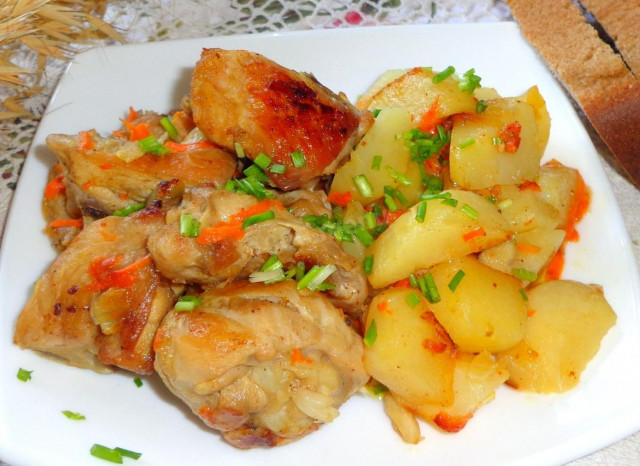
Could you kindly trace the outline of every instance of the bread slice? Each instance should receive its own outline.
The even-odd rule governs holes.
[[[579,8],[570,0],[506,0],[525,37],[535,48],[578,103],[600,136],[628,173],[636,185],[640,185],[640,82],[629,69],[622,58],[610,46],[600,39],[596,30],[586,21]],[[626,4],[626,0],[606,0],[610,3]]]

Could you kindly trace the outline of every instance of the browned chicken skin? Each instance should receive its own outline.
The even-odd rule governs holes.
[[[128,217],[108,217],[94,222],[85,228],[56,259],[47,271],[37,282],[32,296],[19,316],[13,341],[22,347],[37,350],[59,358],[69,364],[102,372],[110,372],[110,366],[117,366],[143,375],[153,372],[152,341],[159,323],[175,299],[170,287],[157,271],[145,247],[149,234],[164,224],[164,213],[156,209],[150,208]]]
[[[298,291],[292,280],[270,285],[238,281],[222,289],[212,288],[201,295],[202,303],[192,312],[169,311],[158,332],[154,344],[156,355],[155,367],[169,389],[180,398],[209,426],[219,430],[228,442],[241,448],[279,445],[303,436],[317,429],[320,423],[332,421],[338,414],[338,407],[367,382],[368,378],[362,364],[363,342],[344,322],[342,315],[321,293]]]
[[[285,174],[266,172],[274,185],[283,190],[297,189],[314,177],[333,172],[373,121],[370,113],[356,109],[347,99],[337,95],[318,83],[313,77],[287,69],[258,54],[245,51],[231,51],[219,49],[204,49],[193,73],[191,84],[191,106],[194,120],[203,133],[215,143],[234,151],[237,143],[252,160],[262,152],[275,162],[287,166]],[[299,151],[304,155],[306,166],[294,167],[291,154]]]
[[[179,220],[182,213],[188,213],[201,222],[203,230],[219,223],[228,221],[233,215],[258,203],[255,197],[228,191],[205,188],[195,188],[185,195],[182,205],[167,213],[167,225],[156,232],[150,238],[148,247],[161,273],[175,282],[184,283],[223,284],[237,278],[246,278],[259,269],[270,255],[275,254],[287,268],[294,266],[300,260],[308,266],[334,264],[338,269],[326,280],[335,285],[335,289],[326,292],[334,304],[356,318],[361,314],[364,303],[368,295],[368,284],[362,268],[356,259],[344,252],[334,237],[315,229],[280,206],[272,209],[275,214],[275,219],[253,225],[243,230],[243,237],[238,240],[225,238],[208,244],[201,244],[198,239],[181,236],[179,229]]]

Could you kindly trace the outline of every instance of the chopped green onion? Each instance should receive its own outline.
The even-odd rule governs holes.
[[[295,151],[290,154],[294,167],[299,168],[306,166],[306,161],[304,155],[301,151]]]
[[[497,205],[500,211],[510,207],[513,203],[513,200],[510,198],[500,201]]]
[[[261,200],[267,198],[271,198],[275,196],[274,192],[265,188],[265,186],[262,182],[255,178],[250,177],[235,180],[231,180],[226,184],[225,189],[236,192],[248,194],[255,196],[257,199]]]
[[[371,211],[376,217],[377,218],[381,218],[383,215],[383,210],[380,204],[375,204],[371,207]]]
[[[90,454],[95,457],[111,462],[121,464],[123,463],[122,454],[118,451],[99,444],[94,444],[90,450]]]
[[[86,420],[86,417],[80,413],[74,412],[67,410],[63,410],[62,413],[64,415],[69,419],[74,420]]]
[[[384,194],[384,203],[387,207],[390,212],[396,212],[399,208],[393,197],[388,194]]]
[[[361,174],[354,177],[353,181],[361,195],[366,198],[373,196],[373,189],[371,185],[365,175]]]
[[[371,347],[377,338],[377,326],[375,320],[376,319],[373,319],[370,324],[363,339],[364,344],[369,347]]]
[[[275,217],[275,212],[269,210],[249,217],[243,220],[242,227],[244,229],[255,224],[274,219]]]
[[[359,241],[365,246],[369,246],[373,243],[374,239],[373,235],[362,226],[358,224],[355,228],[354,234]]]
[[[145,206],[144,202],[139,203],[131,204],[123,209],[112,212],[114,216],[120,216],[122,217],[127,216],[132,213],[142,210]]]
[[[373,157],[372,162],[371,169],[374,170],[379,170],[381,165],[382,160],[382,156],[378,155],[377,155]]]
[[[192,218],[191,214],[183,212],[180,217],[180,232],[181,236],[190,237],[195,237],[199,236],[201,223],[196,219]]]
[[[170,138],[174,140],[176,140],[179,134],[178,131],[171,121],[167,116],[163,116],[160,120],[159,122],[162,127],[167,133]]]
[[[372,112],[374,118],[378,118],[377,117],[381,111],[381,109],[373,109]]]
[[[412,184],[411,180],[409,179],[404,175],[400,173],[392,167],[390,166],[386,166],[385,168],[390,177],[395,181],[399,183],[407,186]]]
[[[300,290],[306,287],[310,290],[313,291],[333,273],[338,269],[335,265],[329,264],[330,265],[320,266],[314,265],[298,282],[297,289]]]
[[[375,214],[372,212],[365,212],[364,215],[364,219],[365,227],[371,230],[375,228],[377,224]]]
[[[453,198],[446,198],[441,201],[442,204],[448,205],[454,207],[456,207],[458,203],[458,200]]]
[[[255,165],[259,166],[262,170],[266,170],[266,169],[272,161],[272,159],[265,154],[261,152],[256,157],[253,161]]]
[[[318,285],[316,289],[319,291],[323,291],[332,290],[336,288],[336,285],[332,283],[327,282],[323,282]]]
[[[371,391],[373,395],[377,396],[387,392],[390,390],[386,386],[380,383],[377,383],[377,384],[369,386]]]
[[[118,452],[124,457],[130,458],[135,460],[139,459],[142,455],[141,453],[136,452],[119,447],[116,447],[114,450]]]
[[[528,301],[528,296],[525,289],[524,288],[520,288],[519,291],[524,301]]]
[[[455,68],[452,66],[448,66],[447,68],[433,77],[432,80],[434,84],[437,84],[443,81],[455,73]]]
[[[435,282],[431,273],[427,273],[418,278],[421,290],[423,294],[431,303],[435,303],[440,302],[441,298],[436,286]],[[426,294],[425,290],[426,288]]]
[[[479,215],[478,211],[468,204],[464,204],[461,208],[462,213],[475,220],[477,220],[479,216]]]
[[[272,269],[274,270],[262,271],[255,271],[249,275],[249,281],[252,283],[256,283],[261,282],[266,284],[270,284],[285,280],[286,276],[282,269]]]
[[[491,195],[487,196],[484,198],[493,204],[496,204],[497,200],[497,198],[495,196]]]
[[[185,295],[180,297],[176,303],[174,307],[176,311],[181,312],[190,312],[194,310],[197,306],[201,305],[202,301],[200,297],[189,295]]]
[[[134,384],[139,388],[143,386],[143,383],[141,379],[142,378],[136,377],[133,380]]]
[[[268,176],[264,172],[257,164],[252,164],[243,170],[243,174],[248,178],[252,178],[262,183],[264,183],[268,180]]]
[[[270,172],[276,174],[284,174],[286,171],[286,166],[282,164],[273,164],[269,169]]]
[[[471,94],[476,88],[480,87],[480,83],[481,79],[479,76],[475,75],[475,70],[472,68],[463,74],[462,79],[458,86],[461,91]]]
[[[421,200],[442,199],[450,199],[452,196],[451,192],[442,192],[434,193],[426,192],[425,190],[425,192],[421,194],[420,198]]]
[[[304,262],[300,261],[296,263],[295,271],[295,280],[299,282],[304,277],[306,269]]]
[[[487,105],[484,100],[478,100],[478,101],[476,104],[475,110],[477,114],[481,114],[482,113],[487,109]]]
[[[261,272],[284,269],[283,268],[283,264],[279,259],[277,255],[273,254],[272,254],[263,264],[260,269]]]
[[[426,201],[422,199],[418,204],[417,210],[415,218],[419,223],[423,223],[426,215],[427,205]]]
[[[434,175],[425,174],[422,178],[422,182],[425,187],[425,193],[435,194],[441,192],[444,184],[442,179]]]
[[[412,272],[409,276],[409,281],[410,285],[414,288],[419,288],[419,284],[417,279],[415,275]]]
[[[138,140],[138,146],[143,153],[150,153],[159,156],[163,156],[168,154],[171,152],[170,149],[158,141],[154,136],[150,135],[151,136]]]
[[[499,146],[503,144],[503,140],[499,137],[493,137],[492,140],[492,144],[495,146]]]
[[[512,275],[521,280],[530,282],[535,281],[537,277],[537,273],[523,268],[513,268],[512,271]]]
[[[473,138],[471,138],[459,144],[458,147],[461,149],[463,149],[475,144],[475,139]]]
[[[372,270],[374,261],[374,257],[373,255],[369,255],[364,258],[363,267],[366,275],[370,275],[370,274]]]
[[[245,154],[242,145],[238,142],[234,142],[234,147],[238,158],[244,158],[245,156]]]
[[[25,382],[26,382],[32,379],[31,375],[33,371],[28,371],[20,367],[17,373],[17,377],[20,381]]]
[[[454,292],[457,287],[466,274],[463,270],[458,270],[454,276],[449,283],[448,286],[451,292]]]
[[[405,299],[408,305],[412,308],[413,308],[421,302],[421,298],[418,295],[418,294],[413,291],[407,295]]]

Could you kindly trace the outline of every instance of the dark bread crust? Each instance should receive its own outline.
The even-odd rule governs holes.
[[[615,53],[611,47],[600,39],[596,30],[587,23],[580,10],[571,0],[506,0],[526,39],[533,45],[581,107],[589,120],[611,151],[621,163],[636,185],[640,185],[640,83],[627,67],[621,57]],[[624,4],[626,0],[612,1],[608,2]]]

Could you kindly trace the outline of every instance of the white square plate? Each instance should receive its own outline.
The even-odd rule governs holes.
[[[562,463],[594,451],[640,429],[640,315],[638,274],[624,224],[597,154],[585,130],[565,94],[512,23],[481,24],[380,27],[297,32],[269,35],[234,36],[100,48],[79,54],[68,69],[40,125],[25,164],[10,214],[0,257],[0,459],[13,464],[55,465],[106,464],[88,454],[93,443],[143,452],[136,465],[273,464],[532,464]],[[538,85],[547,102],[552,119],[551,135],[545,159],[555,158],[580,170],[593,194],[590,211],[579,227],[581,241],[568,247],[564,277],[601,285],[618,316],[617,324],[604,339],[600,352],[588,367],[578,388],[563,395],[543,396],[521,393],[502,386],[493,402],[479,410],[463,431],[446,435],[422,424],[424,440],[416,446],[404,444],[392,429],[379,401],[360,393],[347,402],[334,422],[294,444],[269,450],[240,451],[229,446],[203,424],[153,376],[144,378],[144,386],[136,388],[129,373],[101,375],[52,362],[12,344],[15,321],[36,280],[56,256],[44,233],[40,203],[48,168],[54,162],[43,143],[49,133],[75,133],[92,127],[105,134],[116,128],[129,107],[166,112],[176,107],[188,88],[190,74],[202,47],[241,48],[259,52],[289,68],[311,72],[333,91],[343,91],[353,100],[386,69],[431,66],[438,70],[453,64],[460,73],[474,67],[484,86],[496,87],[503,96],[519,95],[532,85]],[[62,409],[84,413],[86,421],[71,421],[61,414]],[[24,384],[15,377],[19,367],[33,371],[32,380]]]

